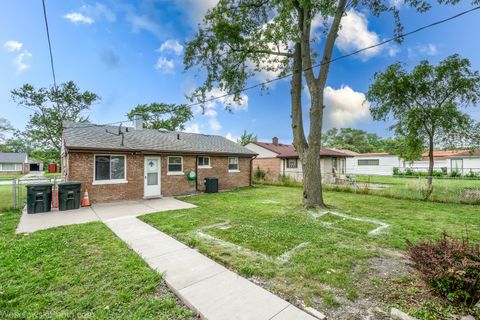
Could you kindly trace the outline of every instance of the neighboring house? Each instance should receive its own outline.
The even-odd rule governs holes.
[[[274,137],[271,143],[261,142],[251,142],[244,146],[259,155],[253,161],[253,170],[259,169],[266,173],[266,179],[271,180],[276,180],[281,176],[288,176],[298,181],[303,179],[302,165],[294,146],[289,144],[282,144],[278,142],[278,138]],[[320,150],[322,178],[325,182],[333,182],[335,178],[342,178],[346,173],[346,158],[351,156],[348,152],[341,150],[324,148]]]
[[[468,152],[468,150],[448,150],[444,151],[433,151],[434,166],[434,170],[437,171],[449,172],[449,167],[450,167],[448,159],[453,156],[460,153]],[[414,171],[419,172],[427,172],[429,167],[429,156],[428,152],[423,152],[421,160],[411,161],[404,161],[404,166],[403,164],[404,169],[410,168]]]
[[[43,162],[33,159],[30,158],[28,161],[29,169],[29,171],[43,171],[44,169]]]
[[[480,173],[480,150],[473,151],[467,150],[459,150],[455,154],[447,156],[447,169],[448,173],[455,171],[463,175],[469,174],[471,172],[478,174]]]
[[[355,153],[352,158],[347,158],[347,174],[358,175],[376,175],[389,176],[393,175],[393,169],[396,167],[402,167],[403,163],[397,155],[393,155],[388,153]]]
[[[0,175],[28,173],[29,172],[28,157],[27,153],[0,153]]]
[[[78,181],[82,183],[82,188],[88,187],[90,201],[104,201],[124,199],[136,199],[193,194],[204,190],[204,177],[218,177],[220,191],[251,185],[252,161],[255,153],[221,136],[176,132],[172,132],[165,130],[143,129],[140,120],[133,128],[122,128],[99,125],[72,123],[65,123],[62,138],[62,174],[66,181]]]

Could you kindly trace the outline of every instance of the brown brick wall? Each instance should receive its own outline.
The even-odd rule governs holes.
[[[82,184],[82,193],[88,186],[90,201],[108,201],[120,199],[139,199],[143,198],[144,192],[144,155],[127,155],[127,177],[128,183],[96,185],[92,185],[93,179],[94,153],[90,153],[70,152],[65,159],[64,168],[69,168],[64,172],[68,181],[80,181]],[[219,190],[227,190],[250,185],[250,158],[239,158],[239,164],[240,172],[236,173],[228,173],[228,157],[210,156],[211,169],[198,168],[198,189],[203,192],[204,188],[203,179],[208,176],[219,177]],[[183,156],[183,169],[184,175],[168,175],[167,165],[168,161],[168,157],[164,155],[160,155],[161,159],[161,194],[164,196],[174,196],[192,194],[196,192],[195,188],[196,186],[195,181],[188,182],[186,174],[191,171],[195,172],[196,156]]]
[[[253,160],[253,172],[259,168],[266,173],[265,178],[265,179],[274,181],[277,180],[280,174],[280,169],[281,159],[277,158],[258,158]]]

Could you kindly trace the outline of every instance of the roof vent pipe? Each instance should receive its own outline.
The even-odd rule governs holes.
[[[135,130],[142,130],[143,128],[143,118],[141,114],[134,114],[134,124]]]
[[[180,140],[180,134],[177,134],[177,140]]]

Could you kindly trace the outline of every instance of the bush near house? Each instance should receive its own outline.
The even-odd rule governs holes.
[[[468,239],[460,240],[453,239],[444,233],[440,240],[434,242],[430,241],[425,242],[415,245],[408,241],[409,249],[408,253],[410,257],[426,282],[432,286],[437,292],[452,302],[465,304],[468,306],[477,302],[480,298],[480,247],[479,243],[471,243]]]

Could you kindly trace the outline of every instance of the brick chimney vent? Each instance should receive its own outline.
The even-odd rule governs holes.
[[[277,137],[273,137],[272,140],[272,144],[276,146],[278,145],[278,138]]]

